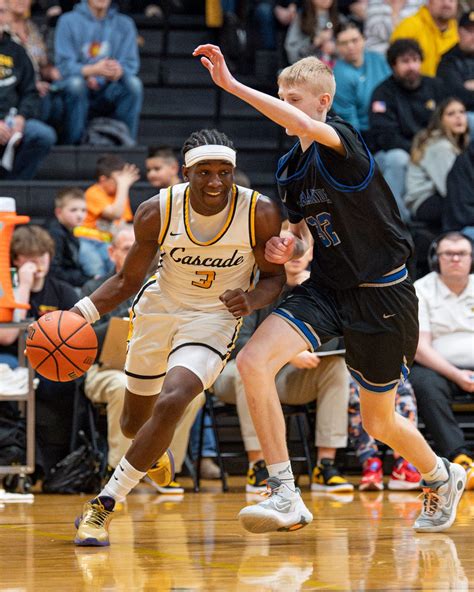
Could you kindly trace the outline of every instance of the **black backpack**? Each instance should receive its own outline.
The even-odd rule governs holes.
[[[103,453],[91,444],[82,431],[78,434],[83,443],[75,450],[55,465],[50,471],[44,480],[42,488],[43,492],[48,493],[74,494],[77,493],[93,493],[100,489],[102,479]]]
[[[131,136],[127,125],[121,121],[106,117],[96,117],[89,122],[81,140],[81,144],[109,147],[112,146],[134,146],[136,143]]]
[[[26,427],[24,418],[12,414],[2,413],[0,416],[0,465],[24,465],[26,461]]]

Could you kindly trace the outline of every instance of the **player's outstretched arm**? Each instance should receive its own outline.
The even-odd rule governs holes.
[[[343,154],[344,150],[339,136],[332,127],[322,122],[314,120],[302,111],[291,105],[267,94],[247,86],[236,80],[229,71],[222,53],[218,46],[210,44],[197,46],[192,56],[201,56],[200,61],[209,72],[214,83],[228,92],[245,101],[277,124],[289,130],[289,134],[321,143]]]
[[[285,282],[285,272],[283,266],[269,262],[265,258],[265,244],[272,236],[279,234],[281,227],[281,214],[278,205],[267,197],[260,196],[257,203],[255,221],[255,234],[256,244],[253,250],[257,265],[259,269],[259,279],[255,289],[245,292],[241,289],[235,290],[227,290],[220,298],[235,317],[245,316],[271,303],[278,297]]]
[[[137,293],[145,278],[158,249],[158,238],[161,224],[160,220],[159,197],[153,197],[140,205],[135,215],[134,221],[135,241],[128,254],[122,270],[106,281],[89,296],[91,300],[101,315],[113,310],[122,302]],[[74,306],[73,311],[82,314]]]

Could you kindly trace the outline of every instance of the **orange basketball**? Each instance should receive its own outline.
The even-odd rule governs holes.
[[[96,335],[90,324],[81,316],[69,311],[55,311],[44,315],[30,326],[26,342],[26,354],[31,365],[39,374],[52,381],[65,382],[74,380],[84,374],[94,362],[96,357],[98,344]]]

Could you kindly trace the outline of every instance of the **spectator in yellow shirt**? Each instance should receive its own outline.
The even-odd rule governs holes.
[[[394,30],[391,38],[391,42],[401,38],[412,38],[417,40],[423,52],[424,57],[421,72],[425,76],[435,76],[437,68],[443,54],[457,44],[459,40],[456,17],[458,5],[457,0],[427,0],[426,6],[422,6],[415,14],[401,21]]]

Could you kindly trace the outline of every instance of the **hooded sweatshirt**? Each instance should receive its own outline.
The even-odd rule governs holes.
[[[86,65],[90,65],[106,58],[116,59],[122,67],[125,76],[136,75],[139,69],[139,59],[136,27],[132,19],[121,13],[112,5],[103,19],[96,18],[92,13],[86,0],[81,0],[71,12],[66,13],[59,18],[55,34],[55,63],[64,79],[73,76],[82,76],[82,68]]]
[[[6,32],[0,33],[0,119],[4,119],[10,108],[14,107],[18,109],[18,113],[27,119],[37,117],[40,101],[35,84],[35,72],[31,61],[24,48],[12,40],[9,33]]]

